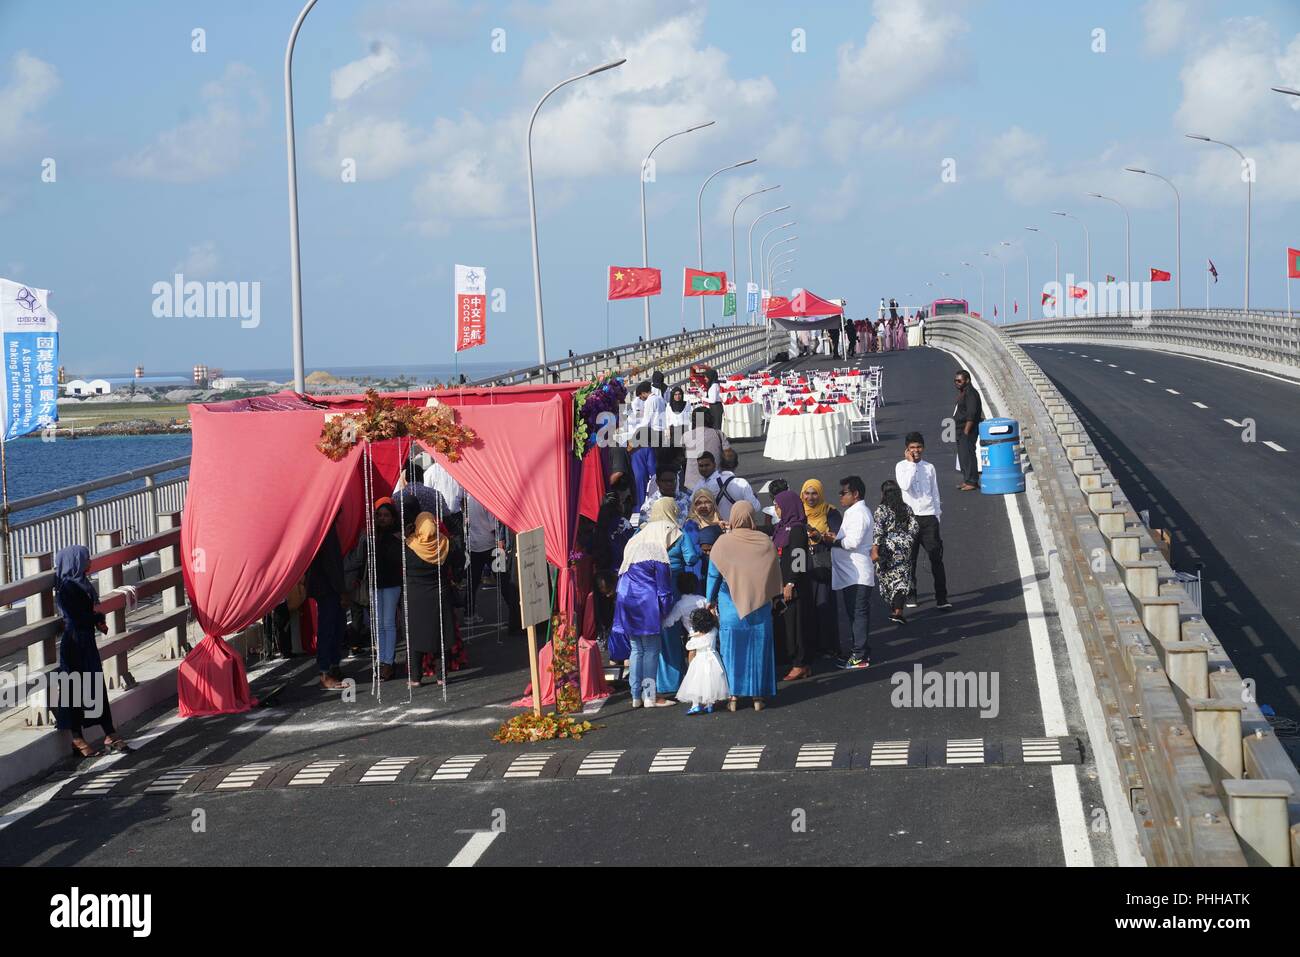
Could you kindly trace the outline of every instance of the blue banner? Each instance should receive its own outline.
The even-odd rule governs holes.
[[[4,441],[13,440],[57,421],[58,320],[47,308],[48,292],[0,278],[0,347],[4,351],[0,361],[0,405]]]

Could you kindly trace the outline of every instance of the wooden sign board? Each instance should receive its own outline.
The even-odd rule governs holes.
[[[517,537],[517,551],[518,585],[522,623],[526,627],[546,621],[550,616],[550,581],[545,552],[544,529],[539,528],[519,533]]]

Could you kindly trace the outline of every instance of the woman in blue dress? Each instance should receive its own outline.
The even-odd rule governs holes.
[[[751,697],[755,710],[762,710],[767,698],[775,696],[777,688],[774,652],[771,600],[782,592],[782,582],[777,552],[770,538],[755,529],[752,507],[745,501],[732,506],[729,529],[711,549],[706,595],[719,618],[720,652],[732,694],[728,704],[729,710],[736,711],[738,697]]]
[[[681,530],[690,540],[697,553],[695,561],[687,566],[685,570],[695,575],[703,586],[706,576],[703,566],[704,557],[702,549],[701,531],[713,527],[720,527],[716,503],[712,494],[708,489],[700,488],[691,497],[689,510]]]
[[[673,604],[682,596],[677,585],[680,574],[694,566],[698,566],[699,552],[689,535],[678,531],[678,509],[675,500],[665,497],[655,501],[651,508],[650,521],[639,534],[644,534],[661,523],[664,527],[657,534],[670,541],[667,550],[673,589]],[[675,695],[687,666],[685,648],[685,634],[679,622],[662,629],[660,657],[656,677],[658,694],[663,695]]]

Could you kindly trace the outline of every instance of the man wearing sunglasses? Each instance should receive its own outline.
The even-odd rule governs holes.
[[[957,487],[961,491],[971,491],[979,488],[976,452],[979,424],[983,419],[981,397],[971,384],[970,373],[964,369],[958,371],[954,378],[958,399],[953,415],[958,430],[957,439],[959,465],[963,476],[963,483]]]

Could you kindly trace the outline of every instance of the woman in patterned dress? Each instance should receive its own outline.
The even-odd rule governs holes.
[[[891,479],[882,483],[882,499],[874,514],[874,535],[871,557],[877,568],[877,583],[880,596],[890,606],[890,620],[899,625],[906,624],[903,614],[904,603],[910,587],[910,557],[914,541],[919,533],[919,524],[911,509],[903,500],[901,489],[897,482]]]

